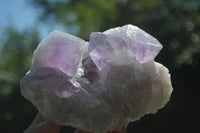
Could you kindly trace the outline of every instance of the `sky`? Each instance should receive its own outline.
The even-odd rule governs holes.
[[[46,37],[51,31],[55,29],[60,30],[61,27],[59,27],[55,25],[50,28],[46,26],[43,24],[39,23],[38,19],[37,19],[39,15],[41,12],[42,11],[37,9],[29,3],[29,0],[0,0],[0,36],[4,36],[3,35],[2,33],[5,28],[5,27],[13,25],[11,26],[13,26],[19,31],[27,30],[33,27],[37,27],[40,33],[41,37],[42,38]]]
[[[33,23],[36,22],[37,15],[38,15],[30,5],[26,3],[26,0],[0,0],[0,27],[1,29],[5,27],[10,25],[11,24],[15,24],[13,25],[17,27],[16,28],[20,30],[21,29],[28,27],[35,24]]]

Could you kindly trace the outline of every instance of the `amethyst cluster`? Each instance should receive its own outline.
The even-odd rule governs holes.
[[[21,92],[24,97],[33,103],[45,119],[56,123],[60,125],[66,125],[81,129],[85,131],[99,133],[106,133],[107,131],[120,130],[123,126],[129,122],[137,120],[146,114],[150,113],[154,113],[165,105],[169,101],[172,90],[170,75],[167,68],[153,60],[162,48],[162,45],[153,37],[139,28],[133,25],[126,25],[124,26],[111,29],[104,32],[95,32],[91,33],[89,43],[77,37],[58,31],[54,31],[45,39],[40,43],[34,52],[31,69],[21,80]]]

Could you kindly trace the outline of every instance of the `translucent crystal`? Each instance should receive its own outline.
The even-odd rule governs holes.
[[[57,31],[53,31],[47,38],[42,41],[34,52],[32,69],[33,68],[38,67],[50,67],[57,68],[64,72],[65,73],[70,76],[74,76],[76,73],[82,59],[83,51],[84,51],[85,41],[77,37],[73,36],[72,35]]]
[[[133,63],[133,58],[135,58],[134,54],[131,51],[127,46],[125,43],[125,41],[118,37],[113,36],[109,35],[106,35],[102,33],[96,32],[95,32],[90,35],[89,54],[92,59],[98,68],[100,70],[101,70],[108,65],[111,64],[116,66],[130,64],[132,61]]]
[[[22,95],[35,105],[44,118],[48,121],[54,122],[60,125],[65,125],[80,129],[87,132],[104,133],[115,130],[120,130],[123,126],[132,121],[138,120],[142,116],[149,113],[154,113],[165,105],[168,101],[172,92],[172,86],[168,69],[153,60],[162,47],[157,40],[153,38],[145,32],[132,25],[128,25],[121,28],[114,28],[102,33],[96,32],[91,34],[89,45],[83,40],[77,37],[71,35],[56,31],[52,33],[44,40],[38,46],[34,53],[31,71],[24,76],[20,82]]]
[[[136,57],[137,60],[141,63],[149,62],[149,61],[153,60],[160,51],[162,48],[162,46],[157,39],[152,36],[138,27],[133,25],[126,25],[124,26],[111,29],[110,29],[104,32],[104,34],[109,35],[113,35],[123,39],[126,43],[126,44],[133,52]]]

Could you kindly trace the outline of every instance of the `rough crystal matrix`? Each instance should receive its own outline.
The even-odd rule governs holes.
[[[85,131],[100,133],[106,133],[107,131],[120,130],[123,126],[129,122],[137,120],[142,116],[149,113],[154,113],[165,105],[169,100],[172,90],[170,75],[167,68],[153,60],[162,48],[162,45],[153,37],[144,31],[137,27],[132,25],[126,25],[126,26],[110,29],[102,33],[98,32],[91,33],[89,43],[77,37],[57,31],[52,32],[49,36],[40,43],[34,53],[32,66],[29,73],[24,76],[21,81],[21,91],[23,96],[34,104],[45,119],[56,123],[60,125],[66,125],[81,129]]]

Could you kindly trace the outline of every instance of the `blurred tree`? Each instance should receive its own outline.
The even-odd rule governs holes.
[[[62,25],[68,29],[76,30],[78,35],[83,38],[88,39],[91,32],[98,31],[102,31],[112,27],[121,26],[127,24],[134,24],[142,28],[146,31],[158,38],[165,47],[162,53],[161,53],[163,57],[161,57],[163,62],[168,62],[173,69],[181,67],[183,65],[190,65],[196,68],[199,64],[199,58],[198,54],[200,51],[200,36],[199,32],[200,28],[200,2],[197,0],[153,0],[149,1],[143,0],[87,0],[63,0],[59,1],[53,0],[32,0],[33,5],[41,8],[43,12],[40,17],[42,21],[46,23],[52,21]],[[168,58],[165,58],[164,56],[168,55]]]
[[[31,120],[30,120],[29,116],[34,114],[34,110],[32,106],[32,105],[22,98],[19,87],[19,82],[21,78],[25,73],[27,71],[28,71],[31,64],[31,60],[33,51],[38,43],[39,39],[39,36],[37,31],[36,30],[32,30],[27,32],[20,33],[17,31],[12,27],[11,28],[7,28],[4,34],[4,43],[1,49],[0,54],[0,104],[1,106],[0,115],[1,113],[0,122],[1,123],[0,128],[1,132],[6,133],[13,132],[22,132],[22,128],[23,129],[28,126]],[[26,122],[29,121],[29,123]]]

